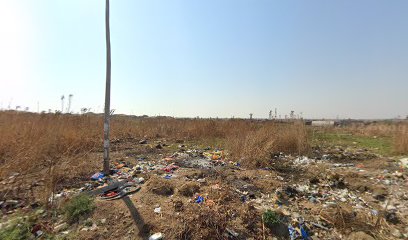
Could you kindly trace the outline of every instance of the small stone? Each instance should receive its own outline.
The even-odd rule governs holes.
[[[91,231],[96,231],[98,228],[96,224],[94,223],[90,228]]]
[[[62,223],[54,227],[54,231],[57,232],[59,232],[63,230],[67,229],[68,226],[67,223]]]
[[[35,213],[38,215],[40,215],[46,212],[45,211],[44,209],[38,209],[38,211],[37,209]]]
[[[399,171],[395,172],[395,176],[399,178],[402,178],[403,177],[403,173],[401,172],[397,172]]]
[[[378,187],[373,190],[373,197],[378,200],[381,201],[385,201],[386,197],[388,194],[387,190],[384,188],[383,188]]]
[[[397,237],[395,238],[400,238],[401,236],[401,232],[397,229],[393,229],[391,232],[392,236]]]
[[[395,212],[387,212],[385,215],[386,221],[394,224],[398,224],[400,221],[398,217]]]

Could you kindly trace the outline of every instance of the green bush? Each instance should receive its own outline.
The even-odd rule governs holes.
[[[6,227],[0,230],[0,239],[5,240],[23,240],[28,239],[32,236],[31,231],[31,224],[27,218],[21,218],[21,217],[14,220]]]
[[[84,194],[81,194],[76,196],[71,199],[66,203],[64,205],[62,209],[68,223],[72,224],[73,223],[77,222],[81,219],[85,218],[92,213],[95,208],[94,202],[93,198],[89,196]]]
[[[270,228],[273,228],[271,227],[275,226],[281,222],[281,219],[279,214],[273,211],[269,210],[267,210],[267,211],[263,213],[263,220],[266,226]]]

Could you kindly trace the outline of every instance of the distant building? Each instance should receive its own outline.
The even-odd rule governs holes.
[[[335,126],[335,121],[331,120],[313,120],[311,123],[312,126]]]

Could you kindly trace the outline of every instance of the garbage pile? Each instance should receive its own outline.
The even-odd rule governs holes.
[[[325,149],[315,149],[311,156],[294,156],[277,153],[272,156],[272,164],[266,168],[246,169],[241,166],[238,159],[230,159],[228,153],[221,149],[190,147],[180,143],[174,151],[164,151],[166,145],[162,143],[152,145],[161,152],[154,155],[144,156],[137,154],[127,154],[123,159],[112,162],[110,175],[106,176],[100,171],[90,174],[88,181],[82,183],[81,187],[65,189],[53,195],[51,200],[56,201],[78,193],[86,193],[97,197],[100,202],[118,207],[121,201],[114,201],[128,196],[134,201],[137,209],[150,227],[148,239],[182,239],[191,236],[209,236],[200,234],[218,234],[226,239],[264,238],[274,236],[284,239],[408,239],[408,231],[406,227],[408,219],[408,158],[396,159],[380,159],[368,151],[336,147]],[[0,203],[4,210],[20,203],[7,200]],[[149,144],[147,140],[142,140],[138,143],[145,146]],[[121,212],[119,225],[123,224]]]

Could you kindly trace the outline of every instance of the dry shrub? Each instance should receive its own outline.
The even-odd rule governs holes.
[[[187,184],[182,185],[178,191],[181,195],[188,197],[192,197],[194,194],[199,192],[200,188],[200,187],[197,183],[191,182],[189,183],[185,183]]]
[[[94,125],[97,125],[95,119],[91,119],[84,116],[39,115],[23,113],[16,113],[2,112],[0,115],[0,145],[0,162],[2,165],[0,172],[1,177],[11,171],[22,173],[28,172],[33,173],[33,170],[42,169],[50,164],[59,164],[58,160],[63,156],[74,156],[87,151],[92,151],[99,148],[100,142],[97,136],[101,134]]]
[[[398,125],[391,122],[387,122],[386,121],[382,122],[364,123],[363,122],[359,123],[354,123],[342,129],[346,131],[346,132],[360,135],[365,136],[375,136],[388,137],[393,135],[397,130],[398,129]]]
[[[228,209],[223,206],[219,208],[215,209],[204,207],[200,205],[193,205],[185,211],[183,219],[181,224],[177,222],[177,224],[169,235],[169,239],[189,239],[193,240],[197,239],[218,239],[222,240],[226,239],[225,235],[228,222],[230,218]]]
[[[374,219],[366,213],[360,212],[356,212],[351,209],[350,206],[344,205],[339,205],[339,206],[331,208],[326,209],[320,213],[320,217],[329,223],[333,225],[336,229],[340,229],[342,231],[346,231],[350,229],[354,229],[356,231],[368,231],[372,230],[374,224],[376,219]]]
[[[281,124],[273,123],[260,126],[248,131],[239,131],[239,129],[234,133],[227,137],[226,146],[234,158],[241,159],[243,164],[247,166],[254,167],[267,166],[272,157],[272,155],[281,152],[289,154],[298,154],[298,155],[306,153],[309,149],[308,135],[304,124],[300,122],[294,122],[296,123]]]
[[[169,195],[173,195],[174,191],[174,186],[172,182],[168,180],[154,176],[150,178],[146,185],[147,189],[152,192],[158,195],[169,196]]]
[[[249,204],[245,206],[245,207],[242,211],[242,213],[241,213],[244,226],[252,233],[259,233],[262,226],[261,223],[261,216],[256,209],[252,204]]]
[[[0,112],[0,155],[0,179],[4,179],[14,172],[20,173],[15,179],[14,185],[30,184],[28,183],[35,180],[43,181],[44,188],[37,191],[42,193],[44,201],[47,202],[48,198],[56,189],[57,175],[62,174],[60,170],[66,168],[72,169],[78,162],[83,160],[85,153],[95,151],[101,143],[99,138],[100,132],[96,126],[99,120],[85,116],[80,116],[45,114],[40,115],[36,114],[16,112]]]
[[[399,126],[399,130],[396,132],[394,140],[394,149],[395,153],[400,154],[408,154],[408,124],[402,124]]]

